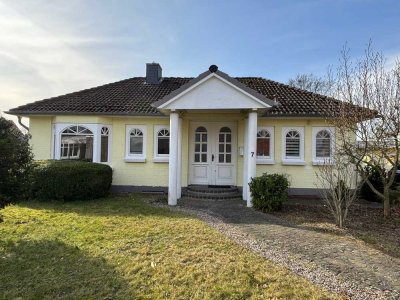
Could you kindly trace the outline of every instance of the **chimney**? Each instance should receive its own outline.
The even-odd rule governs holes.
[[[152,63],[147,63],[146,66],[146,83],[151,84],[159,84],[162,77],[162,69],[160,65],[160,64],[154,62]]]

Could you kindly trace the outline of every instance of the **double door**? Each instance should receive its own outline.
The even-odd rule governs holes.
[[[236,177],[236,163],[237,159],[236,152],[236,123],[230,123],[198,122],[192,122],[190,128],[190,132],[189,163],[190,161],[189,180],[189,184],[216,185],[235,185]]]

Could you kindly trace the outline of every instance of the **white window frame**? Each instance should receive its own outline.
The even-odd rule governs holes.
[[[158,154],[158,132],[163,129],[165,129],[169,131],[171,137],[171,133],[169,125],[155,125],[154,128],[154,144],[153,142],[154,147],[153,162],[160,163],[164,163],[169,162],[169,154]]]
[[[304,154],[304,150],[305,132],[304,127],[283,127],[282,130],[282,164],[285,165],[305,165]],[[300,156],[294,158],[286,157],[286,136],[288,132],[289,132],[293,130],[299,132],[300,136]]]
[[[140,162],[138,163],[146,162],[147,144],[147,127],[144,125],[126,125],[126,131],[125,136],[126,134],[125,151],[125,162]],[[143,135],[143,146],[142,153],[140,154],[131,154],[130,151],[130,134],[133,129],[138,129],[142,131]]]
[[[71,126],[81,126],[85,127],[91,131],[93,135],[93,162],[100,162],[100,148],[99,150],[100,130],[98,124],[88,123],[53,123],[54,133],[54,142],[53,147],[54,159],[59,160],[61,159],[61,138],[62,132],[66,129]]]
[[[98,144],[99,149],[98,152],[98,162],[104,164],[109,164],[111,163],[112,151],[111,152],[112,144],[112,127],[111,125],[103,124],[99,124],[98,134],[99,132]],[[103,127],[109,128],[108,129],[109,133],[108,134],[108,152],[107,161],[103,162],[101,162],[101,139],[102,135],[101,132]]]
[[[334,164],[335,144],[335,127],[313,127],[312,130],[312,161],[313,165],[323,165]],[[316,156],[316,136],[321,130],[325,130],[329,132],[331,136],[331,141],[330,145],[331,149],[331,155],[330,157],[318,158]]]
[[[270,126],[269,127],[263,126],[257,128],[257,131],[256,135],[257,135],[259,131],[264,130],[268,131],[270,135],[270,156],[257,156],[256,161],[257,164],[273,164],[275,163],[274,158],[274,134],[275,128]],[[255,138],[258,139],[258,137]]]

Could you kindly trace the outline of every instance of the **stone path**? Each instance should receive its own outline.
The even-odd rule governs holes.
[[[179,209],[194,213],[216,228],[241,244],[256,251],[265,257],[282,265],[318,284],[332,291],[344,294],[353,299],[375,299],[379,298],[400,299],[400,260],[389,256],[369,247],[361,242],[344,237],[313,231],[298,227],[274,216],[262,213],[246,207],[244,201],[238,200],[225,200],[221,201],[188,199],[184,199],[179,202]],[[207,215],[221,221],[221,222],[212,221]]]

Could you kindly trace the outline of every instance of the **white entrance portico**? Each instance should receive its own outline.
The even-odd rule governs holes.
[[[190,123],[189,136],[189,184],[222,185],[237,185],[237,157],[238,153],[237,140],[237,123],[224,121],[222,111],[241,112],[247,115],[244,137],[243,197],[247,202],[247,206],[251,206],[251,197],[248,187],[249,180],[256,175],[256,148],[257,118],[258,112],[267,110],[273,106],[274,102],[244,85],[235,79],[222,72],[215,66],[211,66],[209,71],[205,72],[162,99],[153,104],[160,111],[170,116],[170,144],[169,167],[168,205],[176,205],[181,195],[182,149],[182,129],[180,112],[205,112],[209,114],[217,114],[221,116],[219,122],[204,122],[197,120]]]

